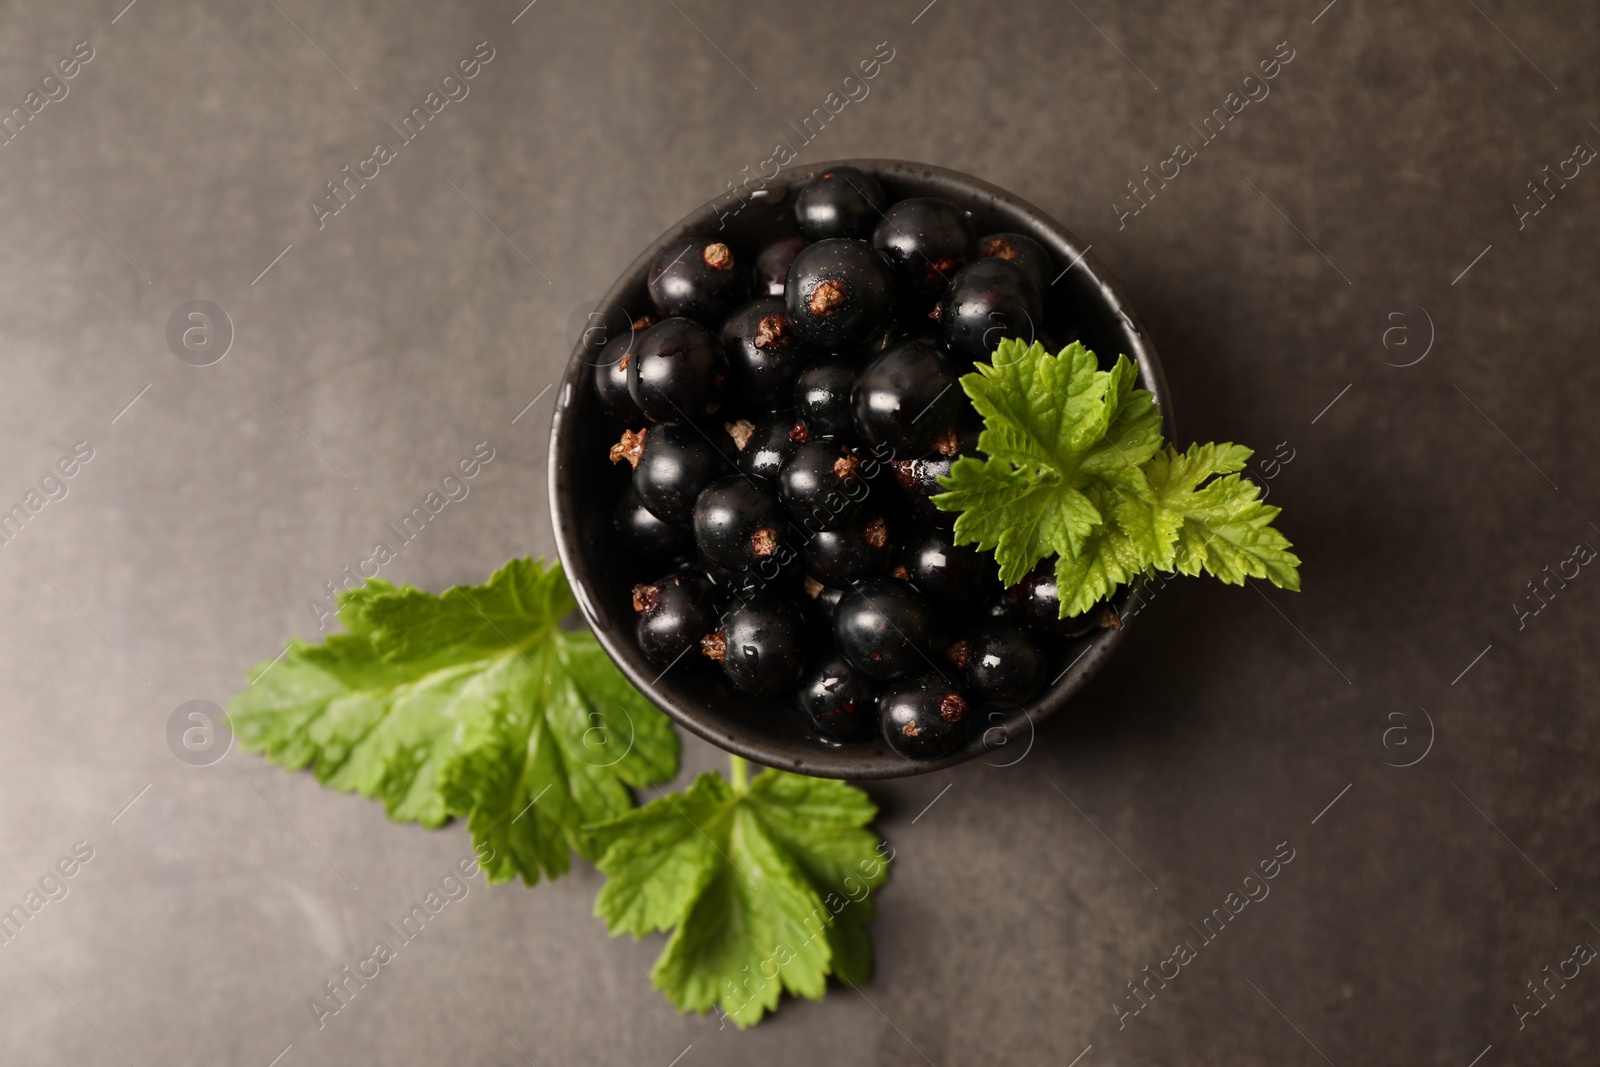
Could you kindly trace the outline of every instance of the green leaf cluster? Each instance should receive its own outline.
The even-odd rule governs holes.
[[[829,973],[852,985],[867,979],[872,948],[865,929],[875,910],[869,894],[886,880],[889,850],[868,827],[877,810],[862,791],[840,782],[766,769],[744,786],[737,771],[732,785],[716,774],[701,774],[684,793],[666,795],[593,831],[599,869],[609,877],[594,906],[613,934],[669,931],[670,937],[652,972],[652,981],[680,1011],[707,1012],[714,1007],[741,1028],[755,1024],[787,992],[813,999],[822,998]]]
[[[997,347],[991,364],[978,363],[960,382],[986,424],[977,443],[985,458],[963,457],[954,464],[933,503],[956,513],[955,542],[994,552],[1004,584],[1016,584],[1040,561],[1054,556],[1062,617],[1082,614],[1121,585],[1150,572],[1207,573],[1232,585],[1254,576],[1295,591],[1299,588],[1298,561],[1286,537],[1270,524],[1282,510],[1261,501],[1259,486],[1240,475],[1253,452],[1236,444],[1194,445],[1182,453],[1163,442],[1160,415],[1151,392],[1136,387],[1136,365],[1121,355],[1110,370],[1100,370],[1096,354],[1076,342],[1053,356],[1041,345],[1006,339]]]
[[[241,745],[291,770],[309,767],[325,786],[382,800],[391,819],[437,826],[454,817],[466,818],[490,883],[520,877],[529,885],[568,871],[572,850],[592,859],[582,827],[616,818],[634,807],[629,789],[668,780],[676,773],[679,742],[667,719],[618,672],[588,629],[565,631],[558,625],[576,606],[560,568],[525,558],[510,561],[481,586],[456,586],[439,595],[377,579],[340,595],[338,615],[346,630],[315,645],[292,640],[281,657],[254,667],[249,687],[230,702],[229,718]]]

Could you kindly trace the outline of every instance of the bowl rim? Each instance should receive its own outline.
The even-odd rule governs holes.
[[[763,765],[816,777],[863,780],[909,777],[945,769],[998,750],[1027,735],[1023,756],[985,762],[992,766],[1011,766],[1031,752],[1037,722],[1060,711],[1099,669],[1125,638],[1131,619],[1119,630],[1097,630],[1075,660],[1027,704],[987,712],[1001,721],[971,734],[966,746],[936,760],[911,760],[890,751],[862,754],[850,744],[817,748],[802,758],[761,744],[759,727],[746,731],[756,739],[705,721],[657,685],[666,672],[650,677],[654,667],[645,661],[628,633],[603,625],[592,602],[586,574],[592,563],[582,556],[577,519],[563,503],[572,493],[577,472],[563,462],[563,431],[578,389],[583,386],[591,344],[581,336],[570,353],[552,413],[547,462],[549,504],[558,556],[583,618],[612,662],[641,694],[681,727],[721,749]],[[1170,393],[1153,342],[1123,290],[1085,243],[1040,208],[993,184],[959,171],[920,162],[880,158],[827,160],[786,170],[763,190],[778,204],[815,174],[845,165],[888,179],[932,180],[961,189],[969,198],[989,201],[1027,218],[1054,240],[1053,256],[1068,252],[1068,270],[1081,269],[1126,333],[1141,385],[1153,392],[1167,440],[1176,440]],[[655,257],[666,245],[717,225],[732,202],[725,193],[695,208],[657,237],[623,270],[595,307],[598,314],[620,308],[627,291],[637,288]]]

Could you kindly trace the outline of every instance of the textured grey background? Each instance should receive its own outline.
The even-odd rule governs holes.
[[[10,906],[78,839],[95,857],[0,953],[0,1063],[498,1063],[1041,1064],[1594,1063],[1600,1043],[1600,975],[1588,968],[1520,1030],[1512,1004],[1582,939],[1597,944],[1596,578],[1588,568],[1519,631],[1513,603],[1582,539],[1598,546],[1595,298],[1600,171],[1587,166],[1520,232],[1512,203],[1581,141],[1600,146],[1595,5],[1462,0],[1170,4],[768,3],[494,3],[34,0],[2,6],[0,106],[17,106],[50,65],[87,39],[96,57],[0,154],[0,442],[7,507],[79,439],[96,456],[1,554],[0,903]],[[250,664],[315,627],[305,602],[484,438],[497,458],[385,574],[430,588],[479,579],[512,554],[552,552],[543,470],[550,397],[510,423],[560,372],[571,318],[658,232],[761,160],[882,40],[896,57],[802,154],[807,161],[864,154],[925,160],[980,175],[1034,202],[1088,240],[1138,304],[1164,357],[1184,435],[1295,451],[1269,485],[1306,564],[1301,595],[1190,582],[1163,590],[1110,667],[1020,762],[871,787],[898,857],[873,932],[880,962],[869,986],[783,1007],[750,1033],[675,1014],[647,981],[660,941],[611,940],[589,912],[598,877],[586,867],[552,886],[475,888],[320,1033],[304,1001],[470,847],[463,827],[427,832],[235,751],[210,768],[184,766],[166,747],[166,719],[184,700],[226,701]],[[319,233],[305,203],[482,40],[496,58],[399,158]],[[1285,40],[1296,58],[1196,161],[1120,230],[1111,204]],[[1122,1030],[1112,1006],[1283,840],[1296,857],[1255,903]],[[168,313],[196,297],[224,306],[238,336],[220,364],[188,367],[166,349]],[[720,754],[688,741],[685,773],[722,764]]]

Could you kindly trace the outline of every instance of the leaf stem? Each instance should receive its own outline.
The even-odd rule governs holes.
[[[730,754],[730,782],[736,792],[741,794],[746,791],[748,784],[748,762],[742,757]]]

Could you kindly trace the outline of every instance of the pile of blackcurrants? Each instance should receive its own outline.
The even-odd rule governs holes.
[[[910,758],[938,758],[961,748],[981,707],[1022,704],[1041,690],[1061,643],[1120,622],[1109,607],[1061,621],[1050,560],[1009,591],[1000,585],[992,556],[952,542],[954,515],[931,504],[954,460],[974,453],[979,423],[957,380],[1006,337],[1041,340],[1054,352],[1074,334],[1069,324],[1045,323],[1043,291],[1052,279],[1052,256],[1029,236],[1004,232],[979,239],[969,213],[942,199],[919,197],[890,202],[878,180],[856,168],[835,167],[799,189],[793,206],[796,233],[778,233],[753,261],[713,236],[671,244],[651,266],[646,283],[655,310],[604,346],[594,372],[600,406],[624,427],[610,459],[632,465],[632,482],[617,504],[616,525],[626,551],[669,573],[631,589],[639,648],[662,671],[715,661],[737,692],[789,697],[824,739],[849,743],[881,731],[891,748]]]

